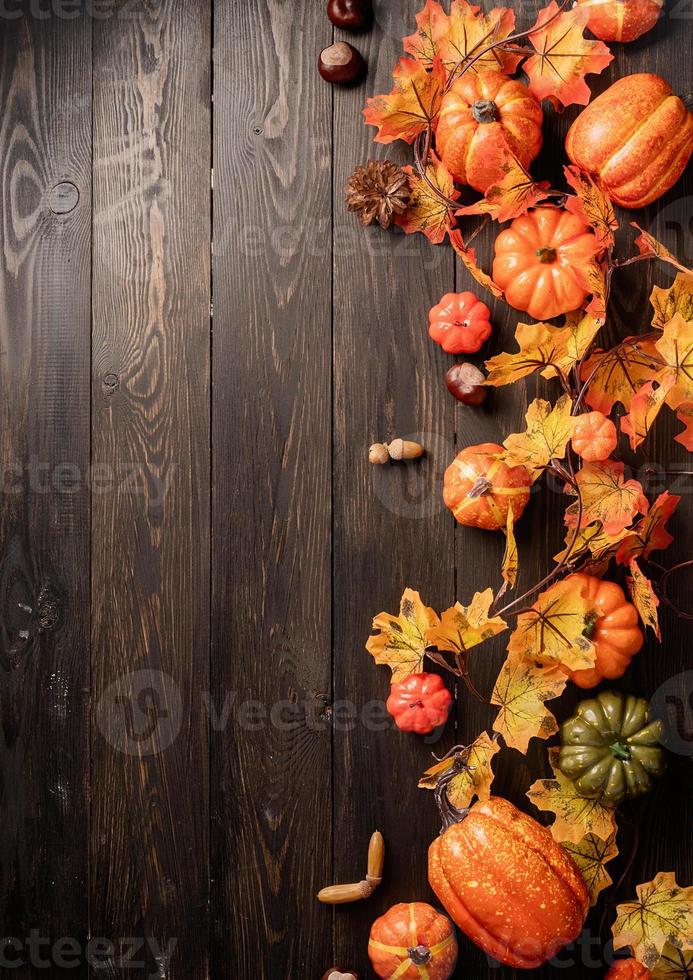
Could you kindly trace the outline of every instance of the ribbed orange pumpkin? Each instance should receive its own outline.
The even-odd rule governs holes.
[[[636,39],[654,27],[659,17],[663,4],[663,0],[579,0],[579,5],[589,11],[588,29],[598,38],[604,41],[630,42]]]
[[[573,583],[574,587],[596,605],[597,618],[587,625],[585,634],[594,643],[596,650],[596,660],[592,668],[569,672],[570,679],[581,688],[591,688],[605,679],[614,679],[623,675],[633,656],[643,647],[644,637],[638,625],[638,614],[635,606],[628,602],[622,589],[616,584],[585,573],[574,573],[563,581]]]
[[[436,980],[447,980],[452,974],[456,965],[458,946],[453,925],[447,917],[438,912],[431,905],[416,902],[396,904],[374,922],[370,934],[368,952],[374,972],[381,978],[396,978],[403,980],[419,980],[423,976]]]
[[[602,461],[608,458],[616,447],[618,440],[615,424],[601,412],[593,411],[580,414],[576,420],[571,441],[573,450],[586,462]]]
[[[652,976],[651,971],[634,959],[628,959],[626,960],[619,960],[614,963],[607,974],[605,980],[649,980]]]
[[[436,136],[436,148],[444,164],[458,182],[470,185],[483,194],[497,174],[489,169],[489,160],[495,157],[495,150],[507,146],[527,169],[541,149],[543,113],[539,102],[523,84],[495,71],[485,71],[477,74],[469,72],[455,82],[443,99]]]
[[[566,136],[566,151],[571,161],[583,170],[597,176],[613,202],[628,208],[641,208],[660,197],[679,179],[693,151],[693,117],[680,98],[674,95],[668,83],[655,74],[634,74],[620,79],[590,103],[576,119]]]
[[[491,530],[497,530],[507,525],[508,512],[512,509],[514,520],[519,518],[530,498],[530,475],[524,466],[510,467],[492,457],[503,451],[503,447],[497,444],[488,443],[468,447],[459,453],[445,472],[443,495],[445,503],[460,524]]]
[[[553,839],[550,831],[503,799],[493,796],[486,802],[478,802],[468,811],[455,811],[448,802],[444,809],[447,827],[429,849],[428,873],[431,886],[452,919],[467,936],[493,958],[512,967],[531,969],[538,967],[581,933],[589,904],[589,898],[583,878],[567,851]]]
[[[507,302],[517,309],[528,312],[537,320],[548,319],[579,308],[587,296],[586,279],[586,267],[598,250],[596,238],[586,224],[576,216],[553,206],[539,207],[517,218],[496,238],[493,268],[493,279],[505,292]]]

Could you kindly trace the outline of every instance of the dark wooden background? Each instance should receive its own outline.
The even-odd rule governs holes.
[[[551,386],[533,380],[499,392],[481,412],[456,405],[441,384],[449,359],[426,337],[426,311],[446,291],[473,285],[448,248],[432,248],[424,238],[360,229],[343,204],[343,187],[353,167],[374,155],[396,158],[398,150],[375,148],[360,113],[366,95],[384,90],[419,3],[380,0],[374,30],[356,42],[370,63],[368,81],[357,90],[332,90],[316,74],[316,54],[335,36],[319,0],[6,0],[0,6],[0,144],[2,243],[0,282],[0,932],[23,945],[5,946],[2,976],[191,979],[230,977],[315,980],[335,961],[369,976],[365,949],[370,922],[395,901],[432,899],[426,880],[426,847],[438,830],[433,800],[415,785],[432,756],[489,728],[495,711],[461,693],[454,722],[436,744],[392,730],[383,714],[388,672],[373,666],[363,647],[375,612],[395,609],[406,584],[439,610],[498,580],[501,537],[456,527],[440,500],[441,474],[459,446],[503,437],[520,426],[528,401]],[[641,844],[618,900],[663,869],[692,884],[690,757],[680,754],[660,787],[633,810],[620,840],[625,855],[637,823]],[[632,71],[659,71],[683,94],[692,90],[690,6],[674,0],[656,30],[634,45],[614,46],[615,60],[592,88]],[[618,687],[651,696],[666,681],[680,694],[683,738],[691,731],[691,627],[663,614],[664,645],[649,643]],[[539,578],[560,542],[562,500],[547,489],[521,522],[522,585]],[[320,886],[361,877],[369,834],[381,828],[388,846],[384,885],[368,903],[332,911],[314,901]],[[693,263],[693,168],[669,194],[637,217]],[[615,282],[611,337],[646,328],[651,281],[669,282],[669,274],[640,264]],[[523,793],[546,768],[545,744],[534,741],[526,758],[508,749],[498,758],[495,790],[535,813]],[[544,978],[602,976],[598,913],[583,944],[536,974]],[[366,462],[369,443],[398,435],[420,437],[430,452],[416,465],[374,469]],[[548,113],[538,174],[560,181],[561,137],[576,111]],[[649,456],[672,468],[689,466],[667,417],[646,446]],[[514,978],[462,938],[458,977]],[[690,482],[684,472],[672,560],[692,552]],[[504,657],[502,638],[473,656],[475,682],[487,693]],[[516,316],[497,303],[493,351],[510,347]],[[72,939],[72,967],[50,958],[50,942]],[[540,4],[516,4],[519,25],[530,26]],[[685,605],[691,587],[673,582],[672,595]],[[128,936],[148,943],[128,961]],[[563,718],[577,699],[573,691],[558,706]],[[488,262],[489,234],[479,253]]]

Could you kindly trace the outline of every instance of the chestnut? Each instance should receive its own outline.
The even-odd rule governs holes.
[[[355,82],[364,76],[366,72],[366,64],[362,56],[356,49],[346,42],[337,42],[322,50],[318,65],[319,72],[323,79],[330,83],[347,84]]]
[[[343,971],[340,967],[336,966],[331,968],[323,975],[322,980],[359,980],[358,976],[359,975],[352,971]]]
[[[329,20],[337,27],[349,31],[363,31],[370,26],[373,14],[371,0],[328,0],[327,13]]]
[[[462,362],[454,365],[448,370],[445,376],[445,382],[448,389],[455,398],[466,405],[479,406],[485,401],[489,390],[485,385],[485,376],[476,366],[468,362]]]

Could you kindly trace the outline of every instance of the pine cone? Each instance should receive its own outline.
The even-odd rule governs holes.
[[[388,161],[379,161],[371,160],[364,166],[358,166],[348,180],[346,199],[349,211],[357,213],[362,224],[367,226],[377,222],[384,228],[389,228],[393,221],[394,215],[403,213],[407,208],[410,198],[410,187],[407,175],[400,167]]]

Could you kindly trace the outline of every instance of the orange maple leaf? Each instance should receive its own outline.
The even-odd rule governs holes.
[[[549,182],[536,182],[507,147],[499,143],[485,161],[485,168],[491,181],[482,200],[460,209],[455,213],[461,216],[468,215],[487,214],[499,222],[509,221],[525,213],[530,208],[548,197],[547,191],[550,186]]]
[[[633,557],[640,556],[648,557],[653,551],[666,549],[673,542],[673,537],[667,529],[666,524],[676,509],[681,499],[679,495],[673,495],[664,490],[657,498],[649,509],[647,513],[630,531],[620,544],[616,556],[617,563],[628,564]]]
[[[445,86],[445,70],[439,58],[434,59],[431,71],[427,71],[426,66],[416,59],[401,58],[393,72],[394,86],[389,94],[377,95],[369,99],[363,112],[366,123],[378,127],[378,132],[374,138],[375,142],[390,143],[399,138],[411,144],[417,136],[429,127],[436,128]]]
[[[647,514],[649,505],[641,484],[635,479],[624,480],[624,464],[610,459],[596,463],[587,463],[577,472],[576,479],[582,503],[582,511],[580,527],[585,527],[596,521],[600,522],[604,531],[609,535],[617,534],[632,523],[637,514]],[[579,510],[577,502],[569,506],[564,519],[568,527],[576,527]]]
[[[676,380],[676,374],[666,370],[641,386],[632,399],[629,414],[621,417],[621,430],[629,436],[631,447],[634,451],[645,440]]]
[[[417,59],[429,69],[432,65],[435,59],[439,55],[440,41],[447,33],[449,28],[449,19],[440,3],[435,0],[427,0],[423,9],[415,17],[417,28],[414,33],[403,38],[403,45],[405,52]]]
[[[453,0],[446,32],[439,40],[439,51],[448,73],[456,72],[467,64],[470,71],[477,72],[490,69],[512,75],[522,59],[522,55],[502,51],[499,47],[489,51],[470,65],[471,61],[491,44],[507,37],[513,32],[515,25],[515,13],[507,8],[494,8],[488,15],[482,12],[480,7],[469,4],[466,0]]]
[[[612,203],[596,179],[575,166],[565,166],[564,171],[567,182],[576,191],[576,196],[570,195],[564,204],[567,210],[579,217],[594,230],[600,249],[609,250],[615,242],[614,232],[620,227]]]
[[[490,292],[497,298],[502,298],[504,294],[487,273],[481,269],[478,263],[475,249],[470,247],[465,246],[461,233],[458,229],[450,230],[450,241],[455,251],[469,272],[476,281]]]
[[[423,177],[409,165],[402,169],[408,174],[411,191],[410,201],[405,212],[395,216],[395,223],[407,233],[421,232],[434,244],[440,244],[447,234],[451,217],[451,208],[441,198]],[[447,169],[435,155],[431,153],[431,160],[426,167],[426,177],[446,198],[457,199],[460,192],[455,189],[452,177]]]
[[[536,24],[529,36],[537,54],[532,56],[525,62],[524,69],[529,79],[529,88],[539,100],[554,97],[565,107],[574,104],[587,105],[592,95],[585,81],[585,74],[602,72],[614,58],[608,47],[600,41],[586,40],[583,32],[589,18],[589,11],[579,5],[558,14],[559,8],[555,0],[551,0],[550,4],[539,13]]]
[[[665,365],[652,340],[635,337],[628,337],[610,351],[596,351],[582,366],[581,379],[588,384],[587,391],[585,399],[590,407],[608,416],[617,400],[629,411],[633,397],[642,385],[651,379]]]
[[[657,638],[661,642],[661,633],[659,625],[657,609],[660,601],[655,593],[651,582],[642,572],[635,559],[632,559],[629,564],[630,574],[627,578],[627,582],[632,601],[636,608],[644,625],[651,628],[654,632]]]
[[[693,451],[693,402],[684,402],[677,407],[676,412],[677,419],[686,425],[684,430],[676,435],[674,439],[685,447],[689,451]]]
[[[693,271],[682,265],[674,255],[660,242],[649,233],[645,231],[635,222],[631,222],[631,226],[641,233],[634,241],[641,255],[648,255],[661,260],[673,266],[685,275],[693,275]]]
[[[664,326],[661,337],[655,344],[656,350],[674,376],[672,385],[667,397],[667,404],[675,410],[679,405],[693,401],[693,323],[683,319],[680,313],[675,313],[672,319]]]

